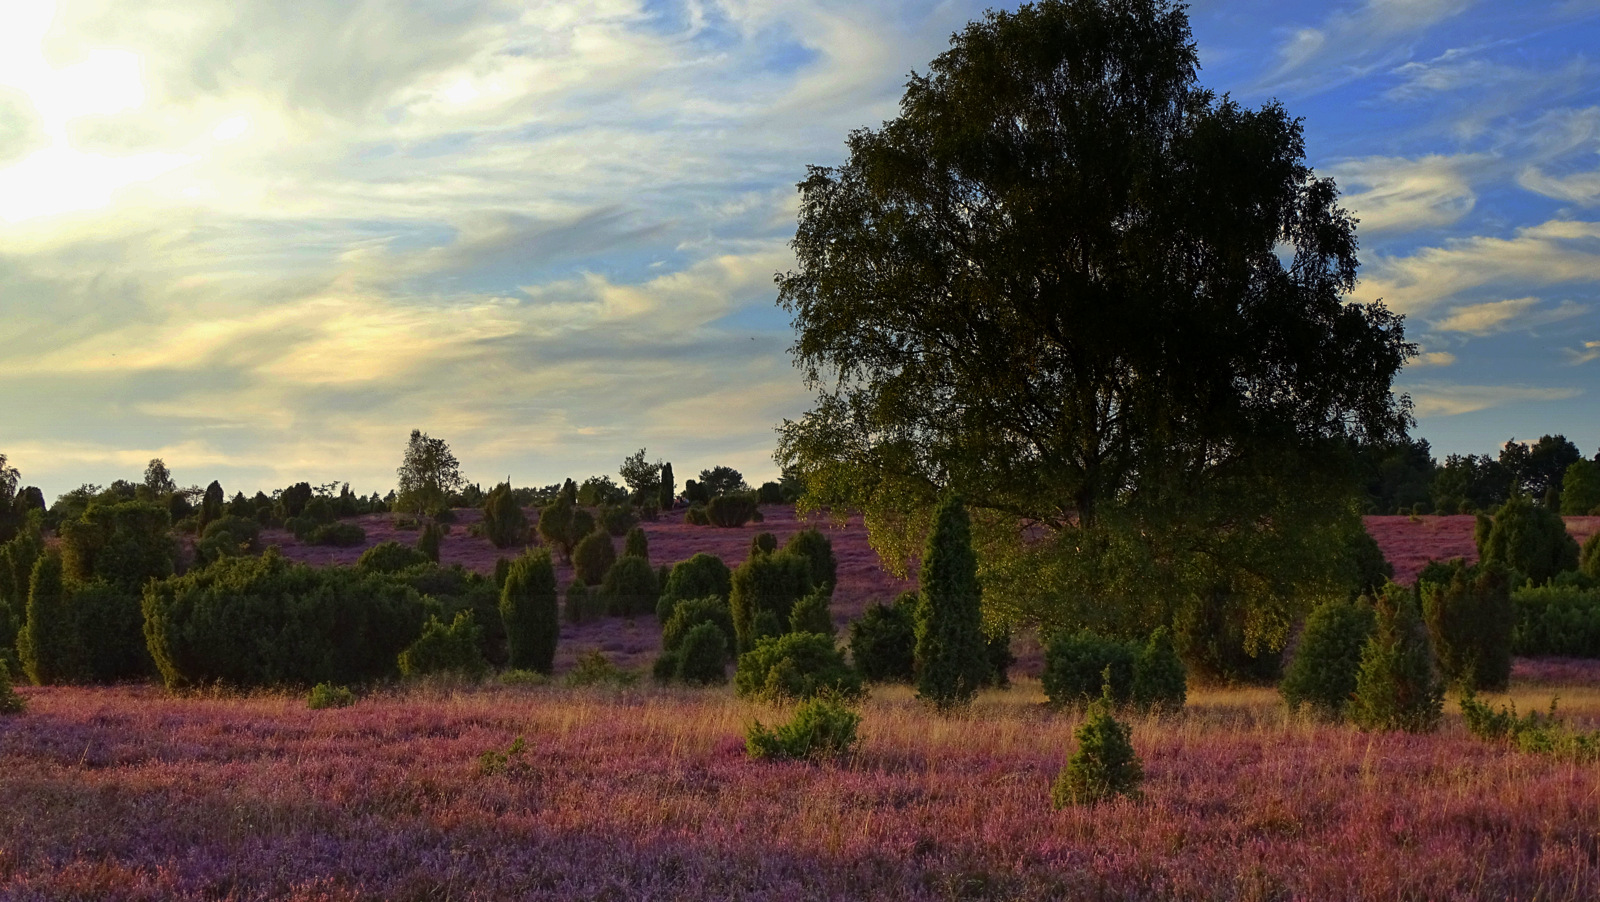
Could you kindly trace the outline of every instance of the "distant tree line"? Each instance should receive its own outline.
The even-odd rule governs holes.
[[[1530,443],[1509,439],[1496,454],[1450,454],[1441,461],[1434,457],[1427,439],[1412,438],[1361,447],[1357,455],[1366,495],[1366,511],[1375,514],[1458,514],[1492,510],[1516,495],[1524,496],[1546,508],[1568,516],[1600,513],[1600,451],[1587,458],[1573,442],[1559,434],[1545,435]]]

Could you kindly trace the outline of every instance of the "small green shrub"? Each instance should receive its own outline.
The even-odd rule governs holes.
[[[1186,703],[1187,693],[1186,670],[1174,647],[1170,633],[1165,627],[1157,628],[1135,657],[1131,688],[1132,702],[1136,708],[1145,711],[1175,712],[1182,709]]]
[[[752,648],[755,638],[754,621],[759,611],[769,612],[776,620],[780,631],[789,621],[795,603],[811,591],[809,561],[802,556],[786,552],[752,556],[731,573],[730,604],[740,649]]]
[[[26,709],[26,700],[15,692],[9,668],[4,660],[0,660],[0,715],[13,715],[23,713]]]
[[[1472,689],[1503,689],[1508,685],[1511,671],[1513,634],[1517,618],[1510,591],[1510,576],[1503,565],[1493,560],[1468,567],[1457,561],[1445,580],[1433,581],[1419,580],[1417,585],[1421,598],[1423,614],[1439,668],[1447,680]]]
[[[832,549],[831,542],[821,531],[814,528],[795,533],[784,546],[783,550],[803,556],[809,563],[811,583],[814,587],[824,590],[831,595],[837,582],[837,561]]]
[[[729,643],[722,629],[715,623],[703,622],[687,631],[675,652],[676,662],[674,677],[682,682],[704,684],[718,684],[727,682],[726,669]]]
[[[1280,693],[1292,712],[1305,705],[1320,715],[1332,718],[1342,717],[1355,690],[1363,649],[1377,626],[1373,609],[1366,599],[1356,600],[1334,599],[1318,605],[1308,617],[1297,648],[1280,685]]]
[[[1348,710],[1351,721],[1364,730],[1404,730],[1410,732],[1430,732],[1436,729],[1442,716],[1443,686],[1435,674],[1431,645],[1410,592],[1390,584],[1376,601],[1376,627],[1363,649],[1354,695]]]
[[[355,524],[343,523],[333,523],[316,526],[305,539],[311,545],[342,547],[356,547],[365,543],[366,534],[363,528]]]
[[[799,705],[790,721],[769,730],[757,720],[746,729],[746,749],[750,757],[760,759],[824,760],[849,754],[858,744],[859,714],[840,702],[830,698],[813,698]]]
[[[1544,586],[1526,586],[1515,590],[1511,595],[1516,620],[1512,630],[1512,651],[1521,656],[1558,656],[1600,658],[1600,588],[1590,589],[1552,583]]]
[[[1057,810],[1070,805],[1094,805],[1118,796],[1138,798],[1143,778],[1142,764],[1131,743],[1131,728],[1112,717],[1110,701],[1104,701],[1093,706],[1086,721],[1074,732],[1078,747],[1059,774],[1052,788],[1052,803]]]
[[[633,617],[656,610],[659,593],[655,571],[651,568],[647,559],[635,556],[625,555],[616,560],[605,572],[600,588],[600,594],[609,613],[614,616]]]
[[[1562,571],[1579,569],[1579,549],[1560,516],[1547,507],[1536,504],[1525,496],[1517,495],[1506,502],[1496,514],[1489,529],[1479,544],[1480,558],[1483,563],[1499,563],[1524,575],[1536,585],[1543,584]]]
[[[692,504],[686,511],[684,517],[684,523],[688,525],[703,526],[707,526],[711,525],[711,520],[705,507],[700,504]]]
[[[607,572],[617,559],[611,536],[603,531],[596,531],[589,534],[579,541],[572,554],[572,562],[577,575],[582,578],[587,585],[596,586],[602,583]]]
[[[833,637],[836,632],[830,612],[830,594],[823,588],[817,588],[798,600],[791,610],[789,628],[790,633],[811,632]]]
[[[593,649],[579,656],[573,670],[566,676],[566,685],[573,687],[588,687],[606,685],[622,688],[630,687],[636,684],[639,678],[638,674],[618,667],[598,649]]]
[[[698,626],[709,623],[714,625],[724,633],[726,647],[730,653],[735,641],[730,609],[726,601],[713,595],[700,599],[693,599],[676,603],[673,612],[663,625],[662,640],[663,649],[670,652],[678,649],[687,633]]]
[[[1089,705],[1108,691],[1111,703],[1119,707],[1132,702],[1134,673],[1137,651],[1128,644],[1086,632],[1057,635],[1046,645],[1045,664],[1041,677],[1042,687],[1051,704],[1060,707],[1081,707]]]
[[[434,563],[440,563],[440,548],[444,534],[444,527],[435,520],[424,525],[418,539],[416,547],[428,560]]]
[[[769,532],[761,532],[752,538],[749,556],[754,556],[760,554],[769,554],[777,550],[778,544],[776,536]]]
[[[511,565],[499,598],[499,613],[505,627],[509,666],[516,669],[532,670],[546,674],[551,673],[559,634],[559,619],[555,571],[548,550],[531,548]]]
[[[525,760],[526,744],[523,736],[518,735],[506,750],[490,749],[480,755],[478,761],[478,772],[480,776],[494,776],[504,774],[516,774],[524,772],[528,767]]]
[[[782,487],[780,483],[769,481],[761,484],[757,491],[757,496],[759,504],[780,504],[784,502]]]
[[[625,535],[638,524],[639,519],[633,507],[625,502],[617,504],[600,507],[598,520],[602,530],[611,536],[620,537]]]
[[[1477,700],[1470,691],[1459,702],[1467,729],[1476,737],[1488,741],[1506,741],[1522,752],[1553,755],[1589,762],[1600,760],[1600,731],[1584,732],[1571,730],[1556,714],[1557,700],[1552,698],[1548,714],[1534,712],[1518,717],[1514,703],[1497,711]]]
[[[510,669],[501,672],[496,679],[502,685],[510,687],[528,687],[549,685],[550,675],[530,670]]]
[[[624,547],[623,556],[641,558],[648,564],[649,560],[648,541],[643,528],[635,526],[627,532]]]
[[[606,614],[606,602],[600,595],[597,587],[587,586],[581,578],[575,577],[564,592],[564,616],[567,622],[575,624],[591,622],[599,619]]]
[[[526,515],[514,495],[509,482],[499,484],[485,497],[482,524],[484,534],[496,548],[502,549],[526,543],[528,537],[529,525]]]
[[[849,629],[849,647],[852,662],[868,682],[911,682],[914,678],[915,618],[916,593],[905,593],[892,604],[879,603],[868,606],[861,617],[851,623]]]
[[[731,572],[719,557],[704,553],[698,553],[687,560],[676,564],[663,584],[657,606],[657,617],[664,622],[671,614],[676,602],[714,596],[728,601],[731,591]]]
[[[398,667],[402,676],[411,677],[443,673],[459,674],[471,679],[479,679],[487,673],[489,666],[478,645],[479,628],[470,612],[462,611],[456,615],[448,627],[436,617],[430,616],[419,638],[398,656]]]
[[[753,648],[739,657],[735,678],[736,693],[741,697],[762,700],[807,699],[828,691],[843,698],[859,697],[862,692],[860,676],[845,663],[829,637],[813,633],[795,633],[758,640]]]
[[[356,569],[363,573],[391,574],[433,562],[427,555],[416,548],[391,540],[376,545],[366,550],[357,561]]]
[[[941,501],[934,512],[934,521],[922,556],[920,601],[916,613],[917,696],[942,710],[967,705],[981,687],[989,683],[991,671],[984,640],[976,557],[971,540],[969,516],[960,498],[952,495]]]
[[[347,687],[324,682],[315,685],[308,694],[307,707],[312,710],[319,710],[333,708],[344,708],[355,704],[357,696]]]
[[[1009,626],[1001,624],[986,624],[984,631],[985,656],[990,666],[990,685],[1002,689],[1010,687],[1009,670],[1017,660],[1011,648],[1011,632]]]
[[[227,556],[247,556],[255,554],[259,549],[260,524],[253,519],[227,514],[214,519],[205,526],[196,545],[196,562],[203,565]]]
[[[713,496],[706,505],[705,513],[710,525],[726,528],[737,528],[753,521],[760,523],[762,519],[754,493],[738,492]]]

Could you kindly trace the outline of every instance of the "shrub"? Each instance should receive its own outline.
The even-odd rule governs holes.
[[[1592,514],[1600,505],[1600,462],[1581,458],[1568,465],[1563,475],[1561,494],[1561,513],[1568,516]]]
[[[710,524],[718,527],[729,528],[741,527],[752,521],[761,522],[761,517],[754,494],[740,492],[713,496],[706,505],[705,512]]]
[[[78,657],[71,680],[101,683],[147,677],[154,672],[154,665],[147,648],[143,631],[144,621],[140,596],[104,580],[96,580],[70,587],[68,612],[73,628],[73,644]]]
[[[1358,521],[1346,540],[1345,557],[1349,574],[1347,578],[1351,585],[1352,597],[1375,594],[1393,578],[1393,566],[1384,556],[1380,547],[1372,536]]]
[[[316,710],[350,707],[356,703],[356,695],[347,687],[323,682],[315,685],[308,694],[307,709]]]
[[[496,548],[502,549],[526,543],[528,535],[528,520],[508,481],[497,485],[485,498],[482,523],[484,534]]]
[[[671,652],[676,651],[689,631],[703,624],[712,624],[723,632],[726,643],[725,655],[732,652],[735,638],[728,601],[714,596],[677,602],[671,614],[663,625],[662,646],[665,651]]]
[[[579,656],[573,670],[566,677],[567,685],[575,687],[587,687],[601,685],[609,685],[621,688],[627,688],[637,683],[639,674],[619,668],[598,649],[593,649]]]
[[[1135,658],[1131,686],[1132,703],[1141,711],[1180,711],[1186,703],[1187,693],[1186,670],[1174,647],[1170,633],[1165,627],[1159,627],[1139,650]]]
[[[1000,688],[1009,688],[1009,668],[1016,663],[1016,658],[1011,649],[1011,632],[1009,626],[1001,625],[986,625],[984,629],[985,656],[990,668],[990,672],[988,684]]]
[[[228,556],[253,555],[258,551],[260,524],[253,519],[227,514],[212,520],[204,529],[196,546],[196,561],[203,565]]]
[[[1518,495],[1507,501],[1495,516],[1487,534],[1479,545],[1480,558],[1483,563],[1494,562],[1524,574],[1537,585],[1545,583],[1559,572],[1578,569],[1579,549],[1559,515],[1548,508],[1535,504],[1525,496]]]
[[[810,564],[812,586],[824,589],[831,595],[837,582],[837,561],[833,552],[830,540],[820,531],[814,528],[802,531],[793,535],[784,546],[784,550],[804,556]]]
[[[607,572],[617,559],[616,553],[611,537],[603,531],[596,531],[583,538],[574,549],[572,555],[572,562],[577,575],[583,579],[587,585],[599,585],[604,579]]]
[[[1417,587],[1421,596],[1423,614],[1439,668],[1448,680],[1471,689],[1505,689],[1509,682],[1512,662],[1512,634],[1516,624],[1516,613],[1510,596],[1510,578],[1503,565],[1491,560],[1469,568],[1458,561],[1448,579],[1437,581],[1419,581]]]
[[[306,540],[310,544],[323,546],[346,547],[355,547],[365,543],[366,535],[363,528],[355,524],[339,523],[319,525],[311,531]]]
[[[1552,699],[1548,713],[1542,715],[1536,712],[1518,717],[1514,702],[1509,708],[1503,707],[1496,711],[1479,701],[1470,691],[1460,701],[1464,721],[1471,734],[1487,741],[1506,741],[1522,752],[1549,754],[1572,758],[1585,762],[1600,760],[1600,732],[1581,732],[1570,729],[1556,714],[1556,700]]]
[[[906,592],[892,604],[879,603],[871,605],[849,626],[849,646],[852,663],[868,682],[911,682],[914,678],[915,622],[916,594]]]
[[[576,533],[576,509],[563,495],[540,510],[537,528],[545,543],[557,551],[562,557],[570,559],[576,545],[587,533]]]
[[[445,673],[457,674],[472,679],[479,679],[487,673],[489,666],[480,651],[478,641],[479,629],[471,612],[463,611],[456,614],[448,627],[436,617],[430,616],[419,637],[399,654],[397,663],[401,676],[412,677]]]
[[[711,520],[704,506],[699,504],[692,504],[686,511],[684,517],[684,523],[688,525],[703,526],[707,526],[711,525]]]
[[[1335,599],[1321,603],[1308,616],[1296,650],[1280,685],[1280,693],[1292,712],[1305,705],[1321,715],[1334,718],[1342,717],[1355,690],[1363,649],[1376,627],[1375,615],[1368,600]]]
[[[437,520],[425,523],[419,536],[416,548],[433,563],[440,563],[440,548],[444,534],[444,528]]]
[[[749,555],[769,554],[777,550],[778,544],[776,536],[769,532],[761,532],[752,538]]]
[[[574,578],[565,592],[565,617],[568,622],[575,624],[589,622],[601,618],[606,612],[606,602],[599,596],[598,587],[590,587],[580,578]]]
[[[23,669],[30,681],[37,685],[51,685],[70,681],[80,668],[81,650],[77,643],[63,577],[63,564],[60,556],[48,553],[39,557],[32,572],[25,621],[18,637],[18,651]]]
[[[1052,786],[1052,803],[1057,810],[1070,805],[1094,805],[1117,796],[1139,797],[1143,776],[1142,764],[1131,743],[1131,728],[1113,718],[1109,702],[1094,705],[1087,719],[1075,732],[1077,747]]]
[[[67,578],[78,581],[102,578],[132,592],[139,592],[148,580],[165,578],[174,572],[176,544],[170,532],[171,524],[168,513],[163,507],[146,502],[131,501],[114,504],[91,503],[78,519],[65,522],[60,528],[62,565]]]
[[[797,633],[810,632],[833,637],[836,632],[829,609],[830,595],[825,589],[817,587],[796,602],[791,610],[788,631]]]
[[[660,473],[660,481],[658,503],[659,508],[663,510],[669,510],[674,506],[676,488],[675,479],[670,461],[662,465]]]
[[[735,688],[738,696],[769,701],[812,698],[823,692],[831,692],[843,697],[858,697],[862,692],[859,674],[846,665],[829,637],[812,633],[798,633],[760,639],[752,649],[739,657],[735,678]]]
[[[509,575],[511,562],[508,558],[500,557],[496,559],[492,576],[492,581],[497,591],[503,589],[506,579]]]
[[[599,522],[603,530],[610,535],[619,537],[624,535],[637,526],[639,520],[632,506],[624,502],[605,506],[599,509]]]
[[[544,686],[550,682],[549,675],[533,671],[510,669],[502,672],[498,675],[497,680],[501,685],[513,687]]]
[[[630,618],[655,611],[659,595],[655,572],[644,558],[624,556],[615,561],[605,572],[599,592],[608,614]]]
[[[990,669],[985,650],[975,556],[971,542],[969,518],[960,498],[951,495],[938,505],[920,569],[921,597],[917,612],[917,638],[916,651],[918,696],[942,709],[965,705],[988,680]]]
[[[727,601],[731,593],[731,572],[720,558],[704,553],[698,553],[687,560],[676,564],[663,584],[657,606],[658,618],[664,621],[671,615],[673,607],[677,602],[711,596]]]
[[[1580,558],[1580,570],[1586,576],[1595,580],[1600,580],[1600,532],[1596,532],[1587,539],[1582,546]]]
[[[756,720],[746,731],[746,749],[750,758],[821,760],[851,753],[858,743],[859,714],[837,701],[825,698],[815,698],[798,705],[790,722],[769,730]]]
[[[357,561],[356,570],[366,574],[392,574],[418,566],[433,563],[427,555],[416,548],[391,540],[376,545],[366,550]]]
[[[559,620],[555,571],[548,551],[541,549],[521,555],[510,568],[500,595],[499,612],[505,626],[509,667],[549,674],[553,671],[554,656],[559,635]]]
[[[1042,687],[1050,703],[1060,707],[1083,707],[1108,694],[1111,703],[1118,706],[1129,704],[1133,698],[1134,667],[1138,656],[1135,648],[1125,643],[1086,632],[1062,634],[1053,638],[1046,647],[1044,671],[1041,675]]]
[[[1404,730],[1410,732],[1430,732],[1438,727],[1442,714],[1443,688],[1434,671],[1433,656],[1428,637],[1410,593],[1392,584],[1377,598],[1375,630],[1363,648],[1354,695],[1348,710],[1351,721],[1364,730]]]
[[[779,631],[788,623],[794,603],[811,591],[809,562],[801,557],[784,551],[768,555],[752,556],[731,573],[730,607],[732,611],[738,646],[742,651],[753,647],[755,636],[754,621],[759,611],[767,611],[775,618]]]
[[[761,484],[757,491],[757,499],[760,504],[780,504],[784,502],[782,487],[778,482],[769,481]]]
[[[688,630],[683,636],[679,646],[674,653],[676,658],[674,677],[683,682],[703,684],[718,684],[726,682],[726,663],[730,646],[722,629],[717,623],[703,622]]]
[[[415,590],[395,578],[341,567],[315,568],[287,561],[273,548],[258,558],[232,558],[147,586],[143,599],[144,631],[150,653],[168,688],[222,683],[241,688],[290,684],[309,686],[322,681],[349,685],[394,674],[397,655],[418,636],[424,620],[424,603]]]
[[[15,692],[9,668],[4,660],[0,660],[0,715],[13,715],[23,713],[26,708],[26,701]]]
[[[199,529],[203,532],[208,525],[223,516],[225,494],[219,482],[214,480],[207,487],[203,495],[199,519]]]
[[[645,533],[642,528],[635,526],[627,532],[623,553],[624,557],[634,557],[642,559],[648,564],[649,560],[648,541]]]

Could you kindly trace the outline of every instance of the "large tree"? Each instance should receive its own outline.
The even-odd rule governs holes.
[[[791,352],[818,396],[814,410],[780,427],[779,463],[796,465],[808,486],[801,505],[864,509],[875,546],[890,564],[903,564],[917,550],[936,499],[951,489],[965,496],[988,547],[979,549],[986,588],[1049,620],[1062,604],[1141,573],[1180,581],[1195,597],[1288,599],[1290,585],[1320,578],[1333,564],[1306,556],[1350,528],[1352,444],[1397,441],[1409,423],[1409,400],[1391,393],[1392,378],[1416,349],[1404,340],[1401,319],[1380,305],[1347,302],[1357,274],[1355,222],[1338,204],[1338,189],[1306,166],[1301,124],[1276,104],[1249,110],[1196,84],[1197,56],[1183,8],[1160,0],[1045,0],[970,24],[924,74],[912,75],[896,119],[848,136],[849,160],[838,168],[813,167],[802,183],[795,270],[779,276],[779,304],[792,314],[798,338]],[[1280,640],[1287,615],[1281,610],[1245,631]],[[1016,562],[1046,551],[1048,564],[1072,563],[1072,575]],[[1294,551],[1291,572],[1262,565]]]
[[[394,510],[434,516],[446,509],[452,494],[460,490],[464,481],[460,473],[459,463],[443,439],[432,438],[415,428],[411,433],[401,465],[398,469],[398,492]]]

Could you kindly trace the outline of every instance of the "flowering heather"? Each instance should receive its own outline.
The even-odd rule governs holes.
[[[1470,515],[1412,517],[1405,516],[1368,516],[1363,518],[1368,531],[1378,543],[1388,561],[1393,565],[1395,582],[1411,584],[1428,561],[1462,558],[1470,563],[1476,561],[1478,556],[1473,537],[1475,517]],[[1568,530],[1580,544],[1590,535],[1600,529],[1600,517],[1564,517]]]
[[[1078,716],[1045,710],[1036,682],[981,696],[969,717],[933,717],[903,689],[880,691],[863,706],[859,751],[831,764],[749,760],[740,741],[747,723],[783,713],[737,701],[728,690],[424,689],[365,697],[353,708],[309,711],[300,696],[168,697],[146,687],[25,689],[31,710],[0,725],[0,898],[9,899],[877,899],[1592,899],[1600,896],[1600,770],[1471,739],[1451,704],[1443,731],[1433,735],[1362,734],[1348,728],[1288,718],[1271,690],[1197,691],[1183,715],[1132,719],[1132,741],[1145,765],[1144,799],[1053,812],[1049,786],[1066,758]],[[1600,710],[1600,691],[1541,687],[1512,693],[1520,708],[1543,708],[1554,690],[1574,727],[1591,728]],[[516,767],[483,770],[483,753],[510,747],[523,736]]]

